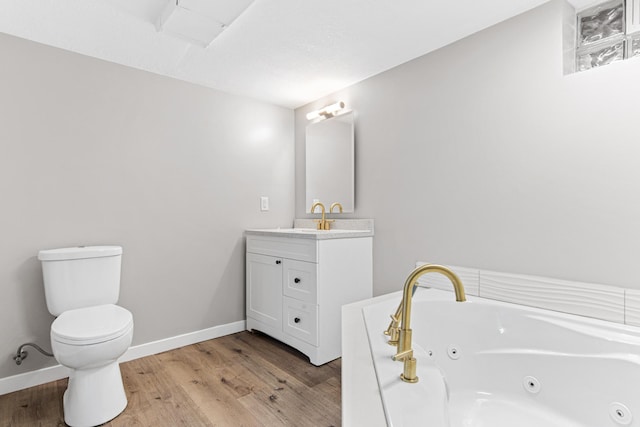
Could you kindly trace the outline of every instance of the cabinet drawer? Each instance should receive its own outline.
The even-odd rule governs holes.
[[[283,331],[288,334],[314,346],[318,346],[318,305],[308,303],[287,297],[284,297],[283,312]]]
[[[284,295],[306,302],[317,304],[317,264],[314,263],[285,259],[283,260],[284,268]]]
[[[317,247],[316,240],[306,239],[298,239],[279,237],[247,236],[246,245],[247,243],[247,252],[267,255],[311,262],[317,262]]]

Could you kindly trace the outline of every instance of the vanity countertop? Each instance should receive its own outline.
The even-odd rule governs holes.
[[[374,235],[373,223],[373,219],[341,220],[336,220],[331,224],[331,230],[318,230],[315,228],[316,224],[312,219],[295,219],[293,228],[255,229],[249,229],[244,232],[248,235],[257,235],[262,236],[298,238],[317,240],[348,238],[370,237]]]

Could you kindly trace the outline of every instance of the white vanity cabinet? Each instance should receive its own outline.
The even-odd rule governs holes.
[[[261,331],[297,349],[308,356],[314,365],[320,365],[341,357],[341,305],[372,297],[372,234],[345,233],[336,238],[329,234],[309,233],[301,234],[248,230],[246,234],[246,305],[247,329]]]

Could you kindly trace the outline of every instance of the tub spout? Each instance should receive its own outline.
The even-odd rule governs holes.
[[[390,337],[390,345],[397,335],[397,353],[393,356],[393,360],[404,362],[404,368],[403,372],[400,376],[403,381],[413,383],[418,381],[416,370],[417,360],[413,357],[412,340],[412,331],[410,325],[412,302],[412,297],[419,278],[426,273],[433,272],[439,273],[447,277],[453,285],[456,297],[456,301],[461,302],[466,301],[465,293],[463,284],[455,273],[446,267],[438,265],[426,264],[415,269],[407,278],[404,287],[403,298],[395,314],[391,316],[393,320],[386,332]]]

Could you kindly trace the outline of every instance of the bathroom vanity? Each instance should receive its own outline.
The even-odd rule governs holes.
[[[247,330],[259,330],[297,349],[308,356],[312,364],[321,365],[341,356],[341,305],[372,297],[372,252],[373,220],[343,220],[336,222],[334,229],[325,231],[308,228],[246,230],[246,304]]]

